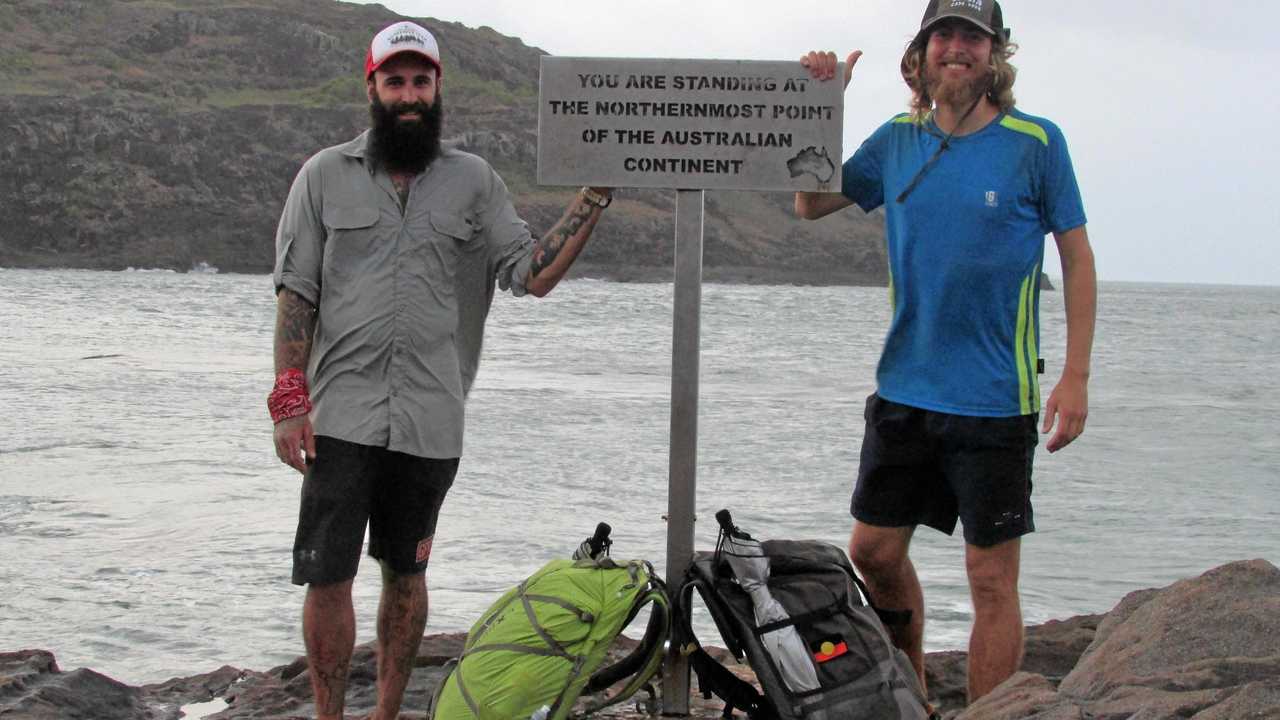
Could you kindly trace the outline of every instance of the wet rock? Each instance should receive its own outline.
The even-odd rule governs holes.
[[[24,650],[11,653],[0,653],[0,717],[28,720],[176,720],[179,714],[150,706],[143,690],[125,685],[91,670],[81,669],[70,672],[61,672],[52,654],[42,650]]]
[[[175,678],[162,683],[145,685],[141,688],[152,701],[160,704],[176,706],[209,701],[222,697],[232,686],[245,678],[248,672],[229,666],[224,666],[212,672],[185,678]]]

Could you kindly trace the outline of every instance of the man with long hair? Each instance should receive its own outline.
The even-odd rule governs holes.
[[[382,567],[382,595],[377,620],[377,720],[396,719],[426,622],[428,603],[425,575],[440,507],[456,473],[462,449],[464,401],[478,366],[484,324],[495,288],[542,297],[553,289],[582,249],[612,195],[607,188],[583,188],[556,225],[536,242],[514,209],[504,182],[481,157],[441,147],[443,69],[435,37],[420,25],[401,21],[375,34],[367,53],[364,73],[371,112],[372,128],[350,142],[323,150],[306,162],[293,184],[278,227],[274,276],[278,308],[275,336],[275,385],[268,400],[278,458],[304,475],[293,559],[293,583],[307,585],[302,626],[318,718],[341,718],[355,634],[352,586],[367,525],[370,539],[368,552]]]
[[[881,607],[911,610],[911,622],[891,630],[896,644],[910,656],[923,682],[923,592],[907,550],[917,525],[924,524],[948,534],[962,521],[974,618],[968,654],[968,696],[972,703],[1014,673],[1022,662],[1023,630],[1018,592],[1021,536],[1032,531],[1031,474],[1040,409],[1039,292],[1045,235],[1052,232],[1062,259],[1068,343],[1061,376],[1043,407],[1048,452],[1057,452],[1084,432],[1096,300],[1096,277],[1082,203],[1063,135],[1053,123],[1015,109],[1013,92],[1016,70],[1008,63],[1015,51],[999,3],[989,0],[932,0],[899,65],[912,95],[911,110],[882,125],[843,166],[842,193],[796,193],[795,204],[799,216],[814,220],[856,203],[866,212],[885,206],[892,320],[877,369],[877,391],[867,400],[865,433],[851,507],[854,523],[849,553]],[[815,79],[831,80],[839,67],[834,53],[813,51],[800,60]],[[842,78],[847,87],[860,51],[848,55]]]

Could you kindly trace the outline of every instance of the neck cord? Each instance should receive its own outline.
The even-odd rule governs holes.
[[[980,94],[961,117],[951,132],[943,136],[939,147],[919,170],[907,186],[895,199],[898,204],[904,203],[906,199],[920,183],[927,172],[939,159],[948,148],[951,140],[977,106],[984,99],[986,92]],[[926,119],[925,131],[935,136],[940,136],[928,128]]]

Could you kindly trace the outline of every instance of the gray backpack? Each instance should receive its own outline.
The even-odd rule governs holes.
[[[759,542],[735,526],[727,509],[716,514],[721,527],[715,552],[697,552],[675,599],[682,605],[675,630],[678,646],[687,654],[703,695],[710,698],[713,693],[725,702],[725,718],[737,708],[753,720],[928,720],[927,704],[917,676],[905,654],[893,646],[883,623],[906,622],[905,614],[880,611],[871,606],[867,589],[855,574],[843,550],[823,542],[775,540]],[[695,589],[709,611],[727,647],[739,661],[746,657],[764,690],[763,694],[730,672],[702,649],[689,624],[689,610]]]

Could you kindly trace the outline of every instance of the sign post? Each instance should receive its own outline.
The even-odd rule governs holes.
[[[797,62],[698,60],[631,60],[611,58],[563,58],[544,56],[541,60],[538,145],[538,183],[545,185],[580,185],[677,189],[675,228],[675,271],[666,580],[673,589],[681,581],[692,557],[696,514],[696,474],[704,208],[704,189],[839,192],[844,91],[840,83],[813,81]],[[664,665],[663,715],[689,715],[689,679],[688,659],[673,646]]]
[[[694,539],[699,368],[700,362],[700,312],[703,248],[704,192],[700,190],[682,190],[677,192],[675,239],[675,272],[669,474],[668,521],[666,559],[666,579],[668,587],[677,588],[693,553]],[[663,691],[663,714],[688,715],[689,669],[687,659],[674,647],[664,666]]]

